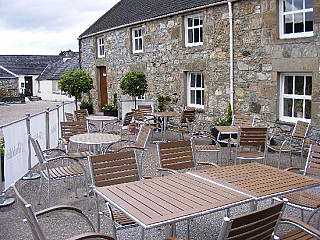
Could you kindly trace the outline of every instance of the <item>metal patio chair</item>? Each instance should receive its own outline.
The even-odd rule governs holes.
[[[107,186],[135,181],[142,179],[141,174],[138,167],[137,162],[134,151],[130,149],[130,151],[119,152],[113,153],[108,153],[101,155],[90,156],[90,167],[92,182],[92,186],[91,188]],[[103,211],[102,214],[108,218],[112,222],[113,236],[116,240],[117,238],[116,231],[121,229],[134,227],[138,226],[135,222],[120,211],[115,208],[111,207],[107,201],[106,206],[107,211]],[[95,199],[97,211],[98,232],[100,228],[100,220],[99,205],[98,196],[95,192]]]
[[[86,109],[82,109],[78,110],[75,110],[74,113],[76,122],[77,121],[82,121],[86,123],[86,121],[87,123],[87,128],[88,132],[99,132],[99,130],[95,124],[91,123],[88,122],[87,121],[86,118],[89,114],[88,115],[88,110]]]
[[[210,162],[197,162],[194,156],[194,152],[193,152],[190,140],[179,140],[181,141],[163,142],[157,142],[157,149],[160,167],[158,170],[160,172],[164,172],[175,173],[179,170],[183,170],[195,168],[200,165],[205,166],[209,166],[218,167],[218,165],[214,163]]]
[[[192,147],[194,154],[195,158],[199,152],[215,152],[217,156],[217,163],[221,165],[222,164],[221,147],[219,143],[216,140],[211,133],[207,132],[195,132],[197,133],[193,133],[191,137]],[[219,160],[219,158],[220,159],[220,163]],[[220,158],[219,157],[220,154]]]
[[[304,239],[313,240],[320,239],[320,231],[312,226],[305,223],[296,219],[289,217],[283,217],[284,212],[286,204],[285,202],[281,202],[262,209],[247,213],[247,214],[234,217],[233,218],[225,217],[217,240],[246,240],[250,239],[255,240],[270,240],[274,239],[289,240],[293,240]],[[281,235],[278,239],[277,232],[279,224],[288,224],[293,226],[297,228],[297,230],[293,230],[288,233]],[[174,237],[169,240],[181,240],[180,238]]]
[[[29,134],[29,138],[39,162],[40,168],[40,183],[38,195],[39,195],[39,205],[41,201],[43,181],[47,181],[48,186],[47,201],[47,205],[50,206],[51,198],[50,199],[51,187],[51,182],[62,180],[75,179],[75,178],[84,177],[85,181],[86,193],[88,193],[87,178],[86,171],[83,165],[79,161],[78,159],[65,155],[54,157],[50,157],[50,153],[54,151],[51,149],[42,151],[41,147],[38,141]],[[75,195],[77,198],[77,190],[75,186],[74,186],[75,191]],[[87,197],[88,208],[89,206],[89,202]],[[53,149],[56,150],[61,150],[59,149]],[[74,185],[75,185],[75,181],[74,180]]]
[[[186,107],[188,108],[184,109],[180,116],[180,119],[174,119],[168,123],[168,129],[179,133],[179,140],[183,140],[184,138],[184,134],[187,133],[191,136],[193,131],[193,126],[195,118],[195,111],[196,109],[192,107]]]
[[[258,160],[265,161],[262,163],[266,164],[267,152],[268,128],[262,127],[239,127],[238,131],[238,135],[235,153],[235,157],[234,161],[235,165],[239,159],[240,164],[242,160]]]
[[[310,123],[305,122],[301,121],[297,121],[294,127],[292,132],[289,136],[284,133],[279,133],[271,136],[268,142],[268,148],[279,153],[278,166],[279,169],[281,164],[281,159],[282,153],[289,153],[290,155],[290,166],[292,166],[292,159],[291,157],[292,153],[300,153],[301,163],[301,167],[303,164],[303,156],[305,144],[310,125]],[[273,143],[277,141],[281,143],[279,144]],[[284,140],[282,139],[285,138]]]
[[[47,239],[47,238],[39,223],[38,217],[45,216],[51,213],[62,212],[60,213],[67,212],[72,213],[77,215],[81,217],[85,221],[91,232],[83,233],[67,239],[72,240],[81,239],[96,239],[94,238],[113,240],[114,238],[105,234],[101,233],[95,232],[95,228],[87,216],[79,209],[75,207],[66,205],[60,205],[45,209],[38,212],[34,212],[32,208],[31,204],[27,203],[23,197],[19,193],[15,185],[13,185],[13,189],[16,197],[16,200],[20,206],[28,223],[31,230],[32,235],[35,240],[43,240]]]
[[[304,211],[312,212],[312,216],[316,212],[320,210],[320,195],[315,194],[308,191],[300,191],[291,193],[280,197],[288,199],[288,205],[300,209],[301,213],[301,220],[304,221]],[[303,175],[318,178],[320,178],[320,145],[312,144],[309,149],[309,153],[307,159],[304,170],[297,168],[293,168],[293,167],[285,169],[287,171],[302,171]],[[320,213],[319,216],[319,224],[318,228],[320,228]],[[279,200],[279,197],[274,199]]]

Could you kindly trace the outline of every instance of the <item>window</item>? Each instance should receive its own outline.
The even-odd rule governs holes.
[[[202,73],[196,72],[191,72],[187,73],[187,104],[189,107],[204,108],[204,81]]]
[[[203,20],[202,15],[191,15],[193,16],[189,16],[185,17],[185,23],[184,21],[185,29],[185,45],[188,46],[196,46],[203,45]]]
[[[308,37],[313,36],[313,0],[280,0],[280,38],[287,38]]]
[[[279,118],[284,121],[291,122],[295,122],[298,120],[311,121],[311,106],[312,84],[312,78],[311,74],[281,74],[280,79],[280,111]]]
[[[104,57],[105,55],[104,42],[104,38],[102,37],[98,38],[97,39],[97,54],[98,58]]]
[[[38,86],[38,93],[41,93],[41,82],[39,81],[37,81],[37,86],[38,84],[37,88]]]
[[[143,41],[142,28],[136,28],[132,29],[132,43],[133,53],[139,53],[143,52]]]
[[[145,94],[143,95],[138,96],[137,95],[136,100],[145,100]]]
[[[56,94],[60,94],[60,91],[58,87],[58,81],[52,81],[52,93]]]

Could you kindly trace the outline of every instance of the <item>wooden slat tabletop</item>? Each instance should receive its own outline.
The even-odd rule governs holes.
[[[217,168],[211,168],[191,171],[192,175],[197,175],[210,180],[241,191],[260,199],[280,195],[286,193],[320,185],[320,179],[316,179],[308,177],[295,173],[286,171],[276,168],[258,163],[250,163],[246,164],[235,165]]]
[[[170,175],[163,177],[157,177],[152,179],[122,184],[106,187],[99,187],[95,189],[98,194],[113,205],[122,211],[146,229],[171,223],[198,216],[227,208],[251,200],[249,196],[240,193],[236,191],[225,188],[217,184],[211,183],[198,177],[195,177],[185,173],[177,173],[179,174]]]

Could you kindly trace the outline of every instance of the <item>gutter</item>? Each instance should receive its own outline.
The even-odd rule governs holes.
[[[230,26],[229,33],[229,45],[230,51],[229,49],[230,55],[230,96],[230,102],[232,113],[234,113],[234,54],[233,35],[233,18],[232,1],[230,1],[228,0],[229,17],[229,28]]]
[[[77,38],[77,40],[79,40],[103,33],[127,27],[134,25],[141,24],[147,22],[156,20],[176,15],[203,9],[206,8],[221,5],[226,4],[230,2],[234,2],[238,0],[226,0],[216,3],[214,3],[198,7],[192,8],[171,13],[164,15],[159,16],[147,19],[134,22],[122,25],[108,29],[97,32],[80,37]]]

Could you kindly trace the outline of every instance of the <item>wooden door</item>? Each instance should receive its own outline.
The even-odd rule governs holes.
[[[33,92],[32,77],[30,76],[25,76],[25,96],[33,96]]]
[[[108,104],[108,99],[107,86],[107,82],[106,67],[99,67],[100,75],[100,108],[102,109],[103,106],[107,104]]]

